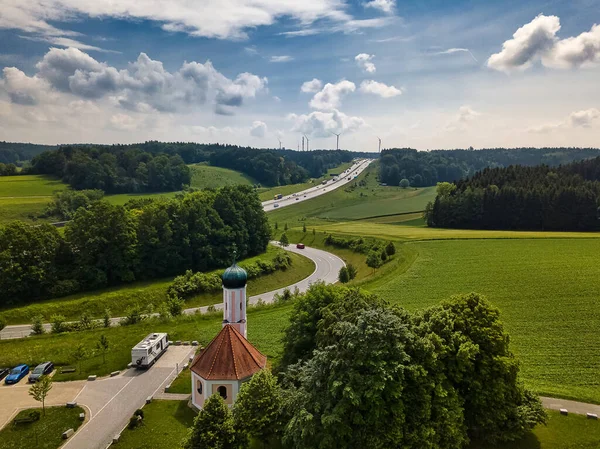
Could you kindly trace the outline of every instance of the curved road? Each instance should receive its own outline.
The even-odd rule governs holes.
[[[287,288],[293,291],[296,287],[302,292],[306,291],[311,284],[317,281],[322,281],[326,283],[336,283],[339,271],[345,264],[342,259],[328,252],[314,248],[297,249],[295,245],[290,244],[285,250],[300,254],[312,260],[315,264],[315,270],[310,276],[292,285],[276,290],[250,297],[249,300],[251,304],[256,304],[261,298],[264,303],[269,303],[273,302],[275,295],[280,294]],[[26,337],[31,334],[31,325],[27,324],[25,325],[14,325],[6,326],[0,333],[0,339],[10,339]],[[209,306],[204,307],[185,309],[183,313],[188,314],[199,313],[206,313]],[[122,317],[116,317],[111,319],[112,325],[117,325],[120,321]],[[221,310],[224,304],[220,303],[214,305],[216,310]],[[46,331],[50,331],[51,325],[47,322],[44,326]],[[270,244],[276,244],[274,241]]]

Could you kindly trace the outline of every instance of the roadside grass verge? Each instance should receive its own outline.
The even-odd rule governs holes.
[[[6,320],[7,324],[28,324],[35,315],[42,315],[47,323],[53,315],[63,315],[68,321],[77,321],[85,310],[92,318],[101,318],[106,308],[110,309],[112,316],[123,316],[130,307],[138,305],[145,309],[155,309],[166,300],[166,292],[174,278],[168,278],[151,281],[138,282],[128,285],[108,288],[90,292],[80,293],[62,298],[42,301],[36,303],[0,310],[0,315]],[[248,297],[272,291],[297,282],[309,276],[314,270],[314,264],[310,259],[293,253],[289,253],[292,260],[292,267],[285,271],[279,271],[254,279],[249,280],[247,288]],[[213,292],[201,294],[188,298],[185,303],[185,308],[198,307],[222,302],[222,292]],[[260,259],[271,260],[280,249],[270,245],[265,253],[242,261],[244,263],[252,263]]]
[[[494,446],[472,443],[468,449],[596,449],[600,447],[600,422],[588,419],[584,416],[571,414],[567,416],[561,416],[558,411],[548,411],[549,419],[546,426],[538,425],[534,430],[521,440]]]
[[[179,447],[183,439],[187,436],[188,428],[192,426],[196,412],[187,406],[187,401],[155,400],[143,408],[144,414],[143,424],[135,429],[130,429],[126,428],[122,433],[119,442],[113,447],[125,449],[170,449]]]
[[[173,341],[179,340],[184,341],[197,340],[204,347],[215,337],[222,326],[222,312],[216,312],[212,314],[181,316],[166,322],[161,322],[157,319],[149,319],[135,325],[96,329],[85,331],[60,334],[48,334],[19,339],[0,341],[0,366],[15,366],[21,363],[26,363],[33,366],[48,360],[54,362],[57,367],[66,366],[78,366],[73,356],[75,350],[81,343],[89,356],[81,362],[81,371],[67,374],[56,373],[54,381],[84,379],[91,374],[103,376],[117,370],[123,370],[131,360],[131,348],[151,332],[166,332]],[[248,308],[248,339],[264,354],[269,358],[269,363],[273,363],[279,359],[282,347],[280,341],[283,330],[287,324],[292,305],[287,303]],[[102,355],[95,350],[98,341],[101,335],[105,335],[109,339],[110,348],[106,355],[106,363],[103,363]]]
[[[0,432],[0,447],[3,449],[21,449],[30,447],[38,449],[55,449],[60,447],[65,442],[62,438],[62,433],[71,428],[76,431],[82,423],[79,419],[79,414],[85,411],[79,407],[72,408],[60,407],[46,407],[46,412],[45,416],[41,416],[39,420],[32,423],[27,423],[14,425],[10,421]],[[21,411],[15,418],[26,418],[32,410],[38,410],[41,414],[43,409],[29,409]]]

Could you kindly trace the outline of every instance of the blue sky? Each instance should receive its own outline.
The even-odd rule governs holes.
[[[107,143],[164,140],[232,143],[265,147],[277,147],[279,138],[287,148],[296,148],[303,133],[311,139],[311,148],[331,148],[335,143],[334,133],[342,132],[341,147],[374,152],[379,135],[385,147],[414,147],[420,149],[473,147],[564,146],[597,146],[600,127],[600,26],[600,0],[540,1],[268,0],[117,0],[0,0],[0,140],[48,143],[85,142]]]

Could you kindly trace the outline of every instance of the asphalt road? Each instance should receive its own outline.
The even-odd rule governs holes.
[[[285,207],[320,196],[345,185],[349,183],[357,176],[364,171],[373,160],[369,159],[365,160],[360,160],[351,167],[345,172],[340,174],[337,181],[329,180],[326,185],[321,184],[291,195],[286,196],[279,200],[270,200],[262,203],[264,210],[267,212],[280,208]]]

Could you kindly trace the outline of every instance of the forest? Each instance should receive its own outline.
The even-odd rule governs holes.
[[[98,189],[108,193],[130,193],[176,191],[181,189],[191,181],[191,172],[181,157],[177,155],[154,154],[135,149],[122,150],[109,147],[79,147],[63,146],[56,150],[43,152],[32,159],[28,173],[52,175],[58,177],[75,189]]]
[[[487,168],[507,167],[511,165],[521,165],[528,166],[541,165],[556,166],[579,160],[592,158],[600,156],[600,149],[586,148],[521,148],[509,149],[501,148],[476,150],[470,149],[420,151],[408,149],[385,149],[381,153],[379,177],[380,182],[390,185],[398,186],[402,180],[406,179],[410,186],[416,187],[433,186],[440,182],[452,182],[472,176],[477,172]]]
[[[434,203],[429,203],[425,212],[425,218],[429,226],[451,228],[562,231],[600,231],[600,157],[596,158],[554,167],[542,165],[532,167],[520,166],[511,166],[504,168],[487,168],[471,177],[454,183],[438,183],[437,195]]]
[[[20,165],[22,162],[30,160],[36,155],[48,150],[55,149],[55,146],[31,144],[29,143],[16,143],[0,141],[0,163],[7,164],[15,164]]]
[[[150,279],[181,274],[187,270],[204,271],[230,265],[234,248],[241,259],[264,252],[269,241],[270,231],[265,213],[256,194],[250,186],[237,186],[180,194],[174,200],[136,201],[119,207],[102,200],[92,202],[87,208],[79,208],[62,233],[49,224],[31,226],[22,222],[12,222],[0,228],[0,307],[44,298],[59,297],[78,292],[145,279]]]

